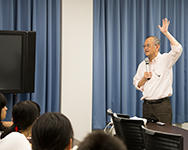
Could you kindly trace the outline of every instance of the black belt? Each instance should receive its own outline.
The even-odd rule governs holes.
[[[144,99],[144,103],[149,104],[158,104],[163,102],[170,99],[168,98],[170,97],[167,97],[163,98],[155,100],[148,100]]]

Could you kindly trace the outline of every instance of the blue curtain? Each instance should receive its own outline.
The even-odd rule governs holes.
[[[31,99],[39,104],[41,108],[41,113],[52,111],[59,111],[60,101],[60,5],[61,0],[0,0],[0,30],[17,30],[36,31],[36,51],[35,74],[35,92],[33,93],[18,94],[16,95],[10,94],[6,95],[8,99],[8,109],[9,109],[7,118],[10,119],[11,113],[12,105],[18,101],[26,100],[27,99]]]
[[[146,37],[150,35],[155,35],[161,39],[161,53],[168,52],[170,49],[169,41],[160,32],[157,26],[161,24],[161,20],[166,17],[170,20],[169,30],[183,46],[183,54],[173,68],[174,75],[173,86],[172,106],[173,108],[173,123],[182,123],[188,120],[188,103],[187,99],[188,77],[187,69],[188,63],[187,59],[188,37],[188,30],[187,26],[188,22],[188,1],[186,0],[110,0],[94,0],[94,39],[93,62],[93,111],[92,122],[93,129],[103,129],[108,119],[106,111],[109,107],[114,112],[127,114],[131,116],[137,116],[142,117],[142,108],[141,93],[135,89],[132,82],[138,66],[140,62],[145,58],[142,46]]]

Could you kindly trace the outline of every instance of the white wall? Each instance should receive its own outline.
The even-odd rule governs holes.
[[[65,114],[70,119],[73,126],[75,138],[79,140],[83,139],[87,133],[91,131],[92,107],[92,55],[93,27],[93,0],[62,0],[62,63],[62,73],[61,78],[62,76],[61,85],[61,112]]]

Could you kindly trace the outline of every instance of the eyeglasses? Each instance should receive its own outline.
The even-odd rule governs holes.
[[[143,45],[143,48],[149,47],[148,48],[152,46],[152,45],[156,45],[154,44],[145,44],[147,45]]]
[[[151,47],[151,44],[145,44],[147,45],[143,45],[143,48],[149,47],[147,48]]]

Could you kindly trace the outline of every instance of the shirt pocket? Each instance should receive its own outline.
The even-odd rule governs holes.
[[[153,66],[152,75],[156,78],[161,78],[163,76],[165,69],[165,68],[164,64],[160,63],[158,63]]]

